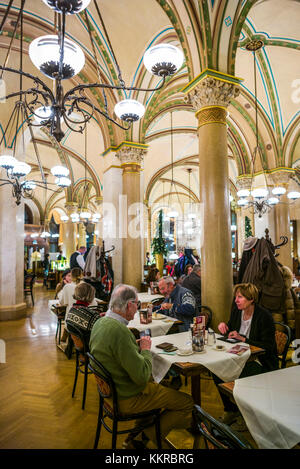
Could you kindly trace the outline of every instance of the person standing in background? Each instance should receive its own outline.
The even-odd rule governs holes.
[[[84,255],[86,251],[86,247],[82,246],[78,250],[73,253],[70,258],[70,267],[71,269],[75,268],[79,268],[83,271],[85,267],[85,264]]]

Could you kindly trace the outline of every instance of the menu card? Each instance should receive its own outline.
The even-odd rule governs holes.
[[[236,345],[226,351],[229,353],[240,355],[244,353],[244,352],[248,350],[248,347],[246,346],[240,345]]]
[[[205,316],[198,316],[193,318],[193,335],[199,335],[197,334],[201,331],[205,332]]]

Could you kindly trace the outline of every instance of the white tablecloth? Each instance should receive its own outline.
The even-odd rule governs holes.
[[[294,366],[288,368],[245,378],[236,380],[233,393],[236,402],[244,418],[248,428],[260,449],[289,449],[300,442],[300,366]]]
[[[153,319],[152,323],[146,324],[140,324],[140,322],[139,313],[137,312],[133,320],[129,322],[128,327],[136,328],[137,330],[142,331],[146,329],[150,329],[152,337],[162,336],[167,334],[169,330],[173,325],[176,320],[177,319],[166,316],[164,320],[158,320]],[[164,322],[164,321],[168,321],[169,322]]]
[[[164,298],[162,295],[158,294],[156,294],[152,295],[145,292],[141,292],[143,293],[137,293],[138,299],[142,304],[146,303],[150,303],[152,301],[160,298]]]
[[[241,355],[236,355],[225,352],[234,345],[216,340],[217,344],[226,346],[224,351],[215,351],[212,346],[205,346],[205,352],[197,353],[187,356],[181,356],[176,353],[173,355],[161,354],[162,350],[155,346],[166,341],[181,349],[189,339],[189,332],[181,332],[183,333],[174,334],[167,336],[153,337],[151,350],[153,359],[152,364],[152,374],[155,381],[160,382],[163,378],[173,363],[178,362],[182,362],[199,363],[215,374],[225,382],[231,381],[238,378],[246,362],[251,354],[249,347],[248,350]]]

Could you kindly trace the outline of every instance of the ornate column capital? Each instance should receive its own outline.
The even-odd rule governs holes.
[[[68,216],[69,216],[73,213],[77,212],[78,206],[78,204],[74,202],[67,202],[64,206]]]
[[[116,153],[116,157],[120,160],[121,166],[125,172],[140,172],[142,163],[147,152],[145,148],[134,147],[128,146],[122,146],[118,152]]]
[[[268,182],[270,185],[281,186],[287,186],[289,183],[290,178],[291,178],[295,172],[282,169],[282,170],[275,171],[269,174],[268,174],[267,178]]]
[[[239,84],[210,76],[206,76],[189,91],[185,99],[185,101],[192,105],[196,113],[198,112],[203,108],[214,106],[227,108],[232,98],[236,98],[240,92]]]
[[[238,177],[236,182],[238,190],[246,189],[250,190],[251,189],[252,181],[252,176],[250,175],[245,175]]]
[[[95,203],[98,207],[99,206],[103,204],[103,196],[98,196],[100,197],[96,197],[95,199]]]

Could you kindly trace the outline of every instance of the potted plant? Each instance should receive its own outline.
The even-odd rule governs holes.
[[[167,253],[166,242],[162,235],[163,223],[163,212],[164,211],[160,210],[158,220],[157,234],[158,236],[153,239],[151,246],[153,255],[155,256],[157,270],[158,268],[162,277],[163,274],[164,258],[165,257],[163,256],[168,254]]]

